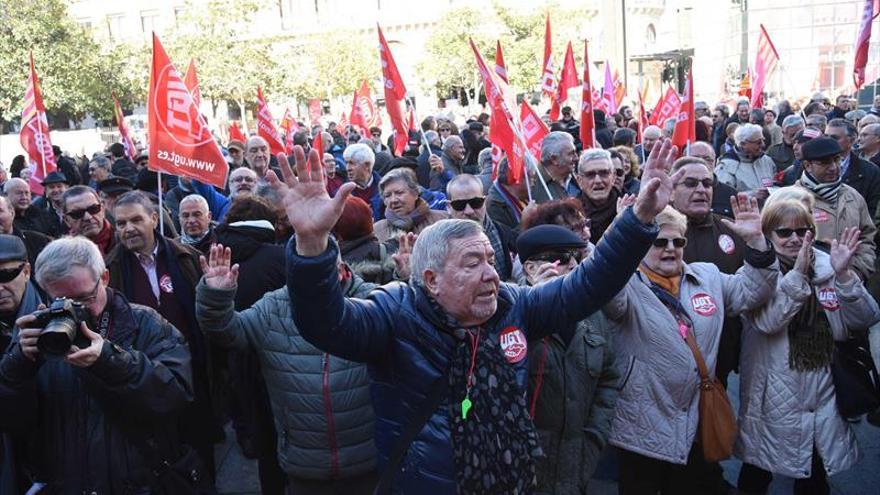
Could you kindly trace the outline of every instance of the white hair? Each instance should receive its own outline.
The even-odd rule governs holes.
[[[446,260],[450,252],[452,241],[477,235],[483,232],[482,227],[477,223],[471,220],[445,219],[432,224],[420,233],[413,247],[410,260],[411,272],[410,281],[416,285],[424,287],[424,271],[430,270],[436,273],[442,272],[445,267]]]
[[[375,154],[372,148],[365,144],[357,143],[348,146],[343,153],[343,158],[346,160],[351,160],[360,163],[366,163],[372,166],[375,162]]]
[[[755,124],[746,123],[739,126],[734,133],[734,141],[737,146],[740,146],[743,142],[757,139],[763,137],[763,132],[761,127]]]
[[[209,206],[205,198],[198,194],[190,194],[182,199],[179,204],[179,207],[182,208],[185,203],[196,203],[200,206],[198,207],[205,212],[209,212]]]
[[[580,171],[582,166],[588,162],[598,160],[608,160],[610,165],[611,153],[605,149],[599,148],[590,148],[585,150],[584,150],[578,162],[577,171]]]
[[[785,130],[792,127],[801,126],[801,127],[805,126],[804,119],[798,115],[793,114],[785,117],[783,120],[781,128]]]
[[[103,257],[97,245],[87,238],[80,236],[66,237],[52,241],[42,250],[35,262],[35,276],[38,284],[42,287],[69,276],[73,268],[78,267],[86,268],[91,271],[96,281],[102,276],[106,269]]]
[[[559,131],[552,131],[542,140],[541,157],[541,162],[545,163],[550,160],[553,156],[558,156],[562,154],[562,145],[574,142],[572,135],[567,132]]]
[[[8,194],[13,187],[16,186],[27,188],[29,189],[28,183],[23,179],[15,177],[17,178],[12,178],[8,179],[3,188],[4,193]]]

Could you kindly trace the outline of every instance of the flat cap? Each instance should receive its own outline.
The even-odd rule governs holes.
[[[115,177],[110,177],[102,181],[97,184],[97,191],[108,194],[117,194],[127,192],[134,189],[134,183],[130,180],[124,177],[114,176]]]
[[[836,156],[843,152],[836,140],[828,137],[823,136],[809,141],[802,146],[801,151],[803,160],[821,160]]]
[[[527,261],[530,257],[544,252],[571,249],[580,249],[588,246],[580,237],[569,229],[558,225],[546,224],[531,228],[521,233],[518,237],[516,243],[519,256],[522,261]]]
[[[245,151],[245,144],[238,140],[230,140],[227,145],[227,149],[237,149],[240,151]]]
[[[17,261],[28,261],[28,255],[27,250],[21,238],[14,235],[0,234],[0,262]]]
[[[56,183],[62,183],[69,184],[67,179],[65,175],[61,172],[57,171],[53,171],[47,175],[42,182],[43,186]]]

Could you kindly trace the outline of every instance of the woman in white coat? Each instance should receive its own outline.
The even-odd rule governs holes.
[[[815,226],[812,215],[801,202],[787,200],[771,203],[762,213],[762,229],[773,245],[783,273],[768,305],[744,315],[740,392],[739,431],[735,453],[744,463],[738,482],[740,493],[765,493],[774,473],[796,478],[794,494],[829,494],[827,477],[847,469],[859,459],[859,451],[853,431],[837,410],[830,366],[834,342],[848,339],[850,330],[866,328],[880,319],[880,310],[851,267],[859,241],[859,229],[849,227],[832,244],[829,255],[812,247]]]

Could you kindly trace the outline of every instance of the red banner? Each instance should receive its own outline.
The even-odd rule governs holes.
[[[492,178],[493,182],[497,177],[498,168],[501,160],[504,154],[503,149],[498,145],[497,136],[492,131],[493,127],[496,127],[496,118],[499,114],[493,112],[490,118],[490,126],[489,139],[492,144],[491,149],[492,162],[493,166]],[[507,72],[500,40],[496,40],[495,65],[494,70],[499,79],[508,84],[508,79]],[[500,122],[497,126],[501,126]]]
[[[520,109],[520,120],[522,127],[522,135],[527,147],[533,156],[538,160],[540,160],[543,139],[550,133],[549,129],[531,105],[524,99],[521,104]]]
[[[184,77],[184,82],[191,94],[194,102],[197,108],[201,106],[201,96],[200,85],[197,74],[194,59],[191,59]]]
[[[763,93],[766,82],[770,77],[777,66],[779,61],[779,56],[764,26],[760,25],[761,34],[758,41],[755,61],[753,66],[754,74],[754,80],[752,85],[751,108],[763,108]]]
[[[580,129],[580,138],[583,149],[596,147],[595,130],[595,124],[593,112],[593,104],[594,100],[590,77],[588,51],[588,43],[585,39],[584,56],[583,83],[582,88],[581,116]]]
[[[351,124],[360,127],[364,133],[367,133],[370,127],[377,127],[382,125],[381,116],[372,99],[368,82],[364,79],[359,89],[355,91],[352,106],[350,113]]]
[[[383,78],[386,109],[395,132],[394,143],[395,155],[401,156],[408,140],[408,127],[404,115],[404,103],[407,92],[391,52],[381,28],[377,25],[380,48],[379,46]]]
[[[131,137],[131,135],[125,122],[121,106],[115,93],[113,93],[112,97],[114,101],[114,115],[117,122],[117,126],[120,134],[120,140],[124,147],[126,154],[131,161],[135,161],[137,153],[137,150]]]
[[[620,109],[621,105],[626,94],[626,88],[617,70],[615,68],[613,75],[612,83],[613,87],[615,100],[617,108]]]
[[[665,121],[669,119],[677,116],[681,103],[681,98],[673,88],[669,86],[666,93],[660,99],[650,117],[649,122],[652,125],[658,125],[662,126]]]
[[[542,92],[553,100],[556,96],[557,86],[557,82],[555,72],[555,66],[552,59],[552,40],[549,13],[546,15],[545,28],[544,55],[543,60],[541,86]]]
[[[865,83],[865,68],[867,64],[872,22],[880,12],[880,1],[876,0],[864,0],[861,22],[856,41],[854,51],[855,52],[853,77],[856,91]]]
[[[44,190],[42,180],[50,173],[56,170],[57,166],[50,137],[50,131],[41,92],[40,82],[36,73],[32,53],[29,60],[30,72],[23,107],[21,121],[20,142],[28,157],[29,163],[29,168],[32,172],[29,181],[30,190],[35,194],[42,194]]]
[[[569,90],[578,86],[580,82],[577,75],[577,70],[574,58],[571,42],[569,42],[565,53],[563,66],[558,84],[557,94],[552,104],[550,117],[551,121],[555,121],[559,119],[560,107],[565,103],[568,98]]]
[[[640,143],[642,142],[642,135],[644,131],[649,124],[647,114],[644,106],[643,95],[642,91],[639,91],[638,97],[639,113],[639,131],[637,134],[637,142]]]
[[[257,125],[258,135],[267,141],[270,151],[273,155],[285,152],[283,138],[275,127],[274,120],[269,109],[261,88],[258,85],[257,92]]]
[[[228,170],[228,166],[206,123],[195,105],[191,94],[159,41],[158,37],[153,34],[153,56],[148,99],[149,168],[156,171],[193,178],[219,187],[225,187]]]
[[[500,40],[496,40],[495,65],[494,69],[499,78],[504,82],[509,84],[505,61],[504,60],[502,48],[500,44]]]
[[[241,143],[246,145],[246,141],[247,139],[240,129],[238,125],[237,121],[233,121],[229,129],[229,140],[237,140],[241,141]]]
[[[312,127],[313,126],[321,124],[320,120],[323,114],[323,110],[320,99],[314,98],[308,100],[308,111]]]
[[[292,116],[289,108],[286,108],[279,127],[281,128],[285,146],[285,152],[288,156],[293,154],[293,138],[295,133],[299,130],[299,126],[295,119]]]
[[[672,143],[679,147],[680,152],[684,154],[685,148],[688,144],[696,141],[695,128],[694,100],[693,95],[693,87],[692,68],[688,75],[685,91],[684,98],[681,103],[672,138]]]

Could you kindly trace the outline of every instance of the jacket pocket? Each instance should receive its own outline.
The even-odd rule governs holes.
[[[590,334],[585,337],[586,345],[586,362],[588,372],[591,378],[598,379],[602,374],[604,366],[606,347],[606,342],[603,336],[594,334]]]

